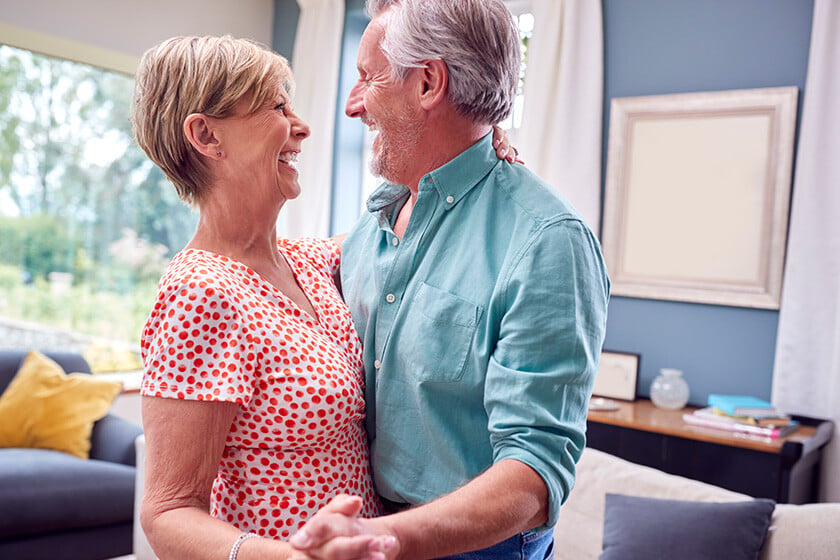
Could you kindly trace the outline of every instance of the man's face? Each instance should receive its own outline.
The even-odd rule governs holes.
[[[362,37],[357,58],[359,77],[348,98],[345,111],[348,116],[359,119],[377,134],[374,140],[370,166],[372,172],[390,182],[407,184],[411,178],[410,172],[419,142],[419,110],[412,87],[415,72],[411,72],[403,84],[398,81],[391,75],[390,65],[380,47],[392,8],[377,16],[368,26]]]

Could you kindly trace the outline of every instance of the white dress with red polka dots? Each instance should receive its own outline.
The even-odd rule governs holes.
[[[382,514],[371,481],[365,432],[363,428],[364,396],[361,348],[350,314],[331,280],[339,264],[339,248],[331,240],[279,240],[278,245],[317,314],[316,320],[246,265],[222,255],[188,248],[175,256],[161,279],[158,295],[142,336],[142,348],[145,370],[141,391],[142,395],[192,400],[230,401],[241,405],[226,439],[223,457],[212,489],[211,514],[237,526],[241,531],[254,531],[265,537],[285,540],[336,494],[347,493],[364,497],[363,517]]]

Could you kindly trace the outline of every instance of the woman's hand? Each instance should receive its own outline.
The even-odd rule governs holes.
[[[525,163],[518,158],[518,151],[515,147],[511,146],[506,131],[497,125],[493,127],[493,146],[496,150],[496,154],[499,159],[504,159],[511,163],[517,162],[520,163]]]
[[[361,498],[345,495],[338,495],[312,517],[288,542],[295,549],[289,560],[393,560],[399,552],[395,537],[375,528],[373,520],[357,518],[363,505]]]

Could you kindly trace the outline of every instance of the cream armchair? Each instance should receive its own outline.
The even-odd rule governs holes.
[[[135,560],[158,560],[151,548],[140,524],[139,515],[144,489],[145,436],[142,434],[135,439],[136,463],[135,498],[134,505],[133,544],[133,551]]]

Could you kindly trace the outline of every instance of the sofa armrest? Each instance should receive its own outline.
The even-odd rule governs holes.
[[[141,427],[124,419],[109,413],[94,424],[91,436],[91,443],[90,458],[132,466],[136,466],[135,446],[135,439],[143,432]]]
[[[800,505],[786,504],[777,504],[772,519],[766,542],[762,551],[761,560],[788,560],[794,558],[806,558],[810,560],[835,560],[840,549],[840,533],[837,529],[840,525],[840,503],[813,503]]]
[[[750,500],[751,497],[715,486],[664,472],[653,468],[635,464],[607,453],[586,447],[577,465],[575,485],[566,502],[561,508],[558,522],[554,529],[555,541],[564,545],[555,547],[554,560],[597,560],[602,549],[606,493],[628,494],[653,498],[687,500],[710,502],[728,502]]]

